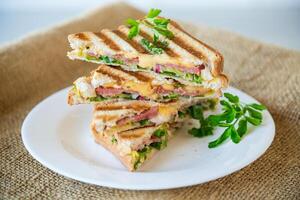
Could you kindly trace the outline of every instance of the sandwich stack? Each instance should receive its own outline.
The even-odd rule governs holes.
[[[68,35],[68,39],[72,49],[68,54],[69,59],[77,59],[98,64],[97,68],[88,76],[81,77],[74,81],[74,87],[69,91],[68,100],[69,105],[84,104],[94,104],[93,119],[91,125],[92,134],[96,142],[100,144],[118,157],[128,170],[133,171],[138,169],[157,152],[165,148],[172,137],[176,128],[180,127],[189,117],[189,107],[200,104],[204,109],[212,109],[220,96],[222,88],[227,86],[228,81],[223,72],[223,59],[220,53],[189,34],[173,21],[158,16],[161,10],[151,9],[145,18],[138,20],[128,19],[129,26],[121,26],[115,30],[104,29],[99,32],[85,32]]]

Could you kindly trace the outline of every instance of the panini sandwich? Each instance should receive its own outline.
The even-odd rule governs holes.
[[[222,55],[211,47],[192,36],[188,33],[175,22],[168,19],[162,18],[149,13],[145,18],[138,20],[129,20],[129,26],[122,25],[116,30],[112,30],[104,29],[99,32],[83,32],[69,35],[68,39],[73,50],[68,53],[69,58],[82,60],[100,64],[107,64],[116,66],[120,66],[124,69],[130,71],[140,71],[153,73],[165,78],[171,78],[178,81],[182,84],[212,89],[220,92],[220,89],[227,86],[228,82],[226,76],[222,73],[223,69],[223,59]]]
[[[132,72],[123,70],[122,68],[117,66],[113,67],[103,64],[91,73],[91,76],[78,78],[74,83],[74,87],[70,90],[68,100],[69,104],[91,103],[103,101],[108,101],[124,99],[137,100],[151,100],[159,102],[164,102],[173,101],[179,99],[199,98],[200,99],[218,97],[218,94],[212,89],[189,85],[184,85],[176,80],[170,79],[165,79],[152,73],[140,72]]]
[[[124,165],[131,171],[138,169],[143,162],[151,157],[157,150],[160,150],[167,146],[168,141],[172,135],[170,130],[175,128],[175,121],[179,121],[183,118],[178,116],[178,107],[181,106],[177,103],[165,103],[165,104],[148,101],[134,100],[126,100],[128,101],[112,102],[102,102],[94,105],[93,120],[91,126],[92,131],[95,141],[103,146],[110,151],[121,160]]]

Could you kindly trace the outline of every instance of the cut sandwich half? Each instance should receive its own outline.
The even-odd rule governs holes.
[[[172,131],[180,126],[189,116],[189,107],[196,104],[201,104],[204,110],[211,109],[214,107],[216,100],[210,99],[211,100],[193,101],[187,101],[189,100],[164,103],[160,103],[148,101],[134,100],[95,103],[91,127],[95,140],[117,156],[130,171],[138,169],[143,162],[151,157],[156,152],[164,148],[167,144],[172,135]]]
[[[221,54],[211,47],[192,36],[188,33],[175,22],[159,17],[155,17],[150,19],[148,18],[134,21],[133,26],[136,22],[137,35],[133,37],[127,37],[131,34],[132,26],[127,27],[123,25],[116,30],[112,30],[104,29],[97,33],[91,32],[83,32],[69,35],[68,39],[73,50],[67,54],[70,59],[77,59],[100,64],[107,64],[121,67],[126,70],[133,71],[143,71],[152,72],[160,75],[160,76],[174,79],[185,85],[201,86],[207,88],[212,88],[216,90],[227,86],[228,82],[227,78],[223,73],[223,58]],[[171,33],[171,37],[166,34],[166,30]],[[165,23],[160,25],[159,23]]]
[[[168,124],[164,124],[156,126],[150,126],[123,131],[118,132],[113,135],[107,135],[97,131],[97,124],[93,122],[91,125],[92,134],[96,142],[101,145],[116,156],[129,171],[133,171],[137,170],[148,160],[152,158],[155,153],[165,148],[169,141],[172,136],[173,129]]]
[[[208,88],[196,85],[186,85],[182,84],[176,80],[170,79],[165,79],[152,73],[140,72],[132,72],[123,70],[120,66],[113,67],[106,65],[100,65],[96,70],[91,73],[91,76],[78,78],[74,83],[74,87],[70,91],[68,97],[68,103],[70,104],[91,103],[105,101],[111,101],[123,99],[138,100],[151,100],[159,102],[166,102],[180,99],[195,98],[203,99],[219,97],[220,93],[215,91],[214,88]]]

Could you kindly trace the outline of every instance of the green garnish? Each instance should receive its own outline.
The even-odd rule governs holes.
[[[161,54],[163,53],[163,49],[155,46],[154,44],[143,38],[140,42],[141,44],[149,53],[154,54]]]
[[[116,144],[117,142],[117,140],[114,135],[113,135],[111,140],[112,144]]]
[[[93,61],[98,61],[102,62],[106,64],[115,64],[120,65],[124,64],[124,62],[113,58],[111,58],[107,56],[102,56],[98,57],[98,58],[93,56],[87,55],[85,55],[85,59],[88,61],[95,60]]]
[[[139,31],[139,22],[133,19],[129,18],[128,20],[127,18],[127,24],[131,25],[130,26],[130,29],[128,34],[128,38],[131,39],[137,35],[138,35]]]
[[[151,147],[147,146],[142,149],[136,152],[137,153],[135,160],[136,158],[134,165],[134,169],[137,169],[138,165],[146,160],[147,156],[147,153],[148,155],[151,151]]]
[[[224,93],[224,95],[227,100],[221,100],[220,103],[222,107],[223,112],[218,115],[211,115],[204,119],[203,113],[203,109],[200,105],[192,106],[188,109],[188,112],[192,118],[199,120],[200,124],[200,128],[193,128],[188,131],[190,134],[196,137],[202,137],[214,134],[213,131],[216,127],[224,127],[225,129],[221,136],[215,140],[209,143],[208,148],[214,148],[220,145],[230,137],[234,143],[239,143],[244,135],[247,133],[247,124],[249,123],[255,126],[261,125],[262,121],[262,115],[261,111],[266,110],[265,106],[258,104],[245,104],[240,102],[238,96],[233,95],[229,93]]]
[[[158,9],[151,8],[146,17],[147,18],[153,18],[158,16],[161,12],[161,11],[162,10]]]
[[[198,84],[202,83],[202,79],[200,75],[188,73],[186,75],[185,73],[185,78],[190,81],[197,83],[200,83]]]
[[[139,122],[141,126],[143,126],[147,125],[151,123],[149,120],[150,119],[146,119],[139,121]]]
[[[117,97],[120,98],[127,99],[131,100],[134,99],[131,94],[127,93],[120,93],[122,94],[118,94]]]
[[[166,135],[167,133],[168,132],[164,129],[160,128],[161,129],[156,129],[158,130],[154,131],[153,135],[155,135],[155,136],[160,138]]]
[[[167,140],[161,140],[163,141],[151,143],[150,146],[158,150],[160,150],[166,147],[167,145]]]
[[[159,14],[161,13],[161,9],[154,9],[152,8],[144,18],[140,20],[135,20],[130,18],[126,20],[128,25],[129,23],[130,29],[128,34],[128,38],[131,39],[138,35],[139,33],[139,27],[140,23],[147,24],[147,21],[155,31],[155,32],[153,36],[153,44],[151,44],[157,47],[155,48],[165,48],[169,45],[167,41],[160,41],[159,38],[159,34],[160,34],[170,39],[174,37],[173,33],[167,28],[168,24],[170,23],[170,19],[160,18],[158,18]],[[161,51],[162,52],[158,54],[160,54],[163,52]],[[157,54],[159,53],[154,53]]]
[[[168,75],[166,76],[171,76],[178,77],[178,76],[175,72],[167,71],[163,71],[159,74]]]
[[[98,102],[103,101],[108,99],[106,98],[101,96],[97,96],[95,97],[89,97],[88,100],[92,102]]]
[[[185,118],[186,114],[184,112],[180,111],[178,111],[178,117],[181,119]]]
[[[124,64],[124,62],[113,58],[111,58],[107,56],[101,56],[100,55],[99,60],[105,63],[106,64],[120,64],[120,65]]]
[[[163,96],[163,99],[168,100],[166,99],[171,99],[169,100],[174,99],[178,99],[179,98],[179,94],[173,93],[166,96]]]
[[[164,49],[168,47],[168,42],[167,41],[163,41],[159,40],[159,36],[156,34],[154,34],[153,39],[153,44],[156,45],[156,46]]]

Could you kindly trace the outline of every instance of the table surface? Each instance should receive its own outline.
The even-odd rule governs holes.
[[[222,5],[218,7],[208,6],[202,7],[194,1],[187,5],[176,5],[168,3],[162,3],[157,6],[152,4],[148,1],[142,3],[132,0],[127,1],[140,9],[147,11],[149,7],[158,7],[162,9],[164,14],[169,17],[206,25],[230,31],[239,33],[248,37],[261,41],[274,44],[292,49],[300,50],[300,6],[275,8],[264,8],[262,7],[254,8],[250,6],[244,7],[233,7]],[[92,8],[109,3],[114,0],[105,0],[83,4],[78,2],[67,8],[66,4],[67,0],[60,4],[52,4],[48,2],[47,4],[17,4],[13,2],[0,5],[0,27],[5,27],[1,30],[0,45],[20,38],[27,34],[72,18],[78,16]],[[27,2],[32,0],[26,0]]]

